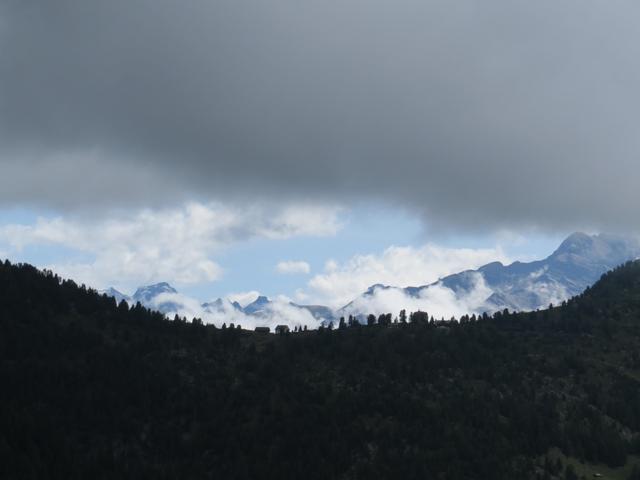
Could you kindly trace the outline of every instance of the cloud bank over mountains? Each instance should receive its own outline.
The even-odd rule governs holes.
[[[474,313],[483,313],[478,311],[488,297],[492,295],[493,291],[487,284],[481,274],[475,272],[470,276],[471,285],[462,293],[438,283],[412,294],[401,288],[378,285],[371,287],[364,295],[360,295],[337,313],[343,316],[354,315],[363,321],[365,316],[370,313],[378,316],[382,314],[391,313],[396,317],[403,308],[407,312],[424,311],[438,319],[443,318],[448,319]]]
[[[330,323],[334,318],[328,310],[319,311],[294,304],[288,298],[281,296],[272,299],[262,296],[255,297],[251,294],[243,296],[245,300],[253,299],[247,303],[243,305],[230,298],[219,298],[213,301],[202,303],[196,299],[180,293],[166,282],[140,287],[130,296],[112,288],[107,289],[100,292],[116,299],[117,302],[126,301],[130,306],[139,303],[148,308],[159,311],[171,318],[177,315],[188,319],[199,318],[208,324],[235,326],[239,325],[245,329],[253,329],[258,326],[269,326],[273,331],[278,324],[286,324],[292,327],[315,329],[324,323]]]
[[[392,246],[387,248],[380,254],[357,255],[342,263],[328,261],[323,272],[312,277],[309,281],[303,297],[305,300],[328,305],[333,308],[340,308],[374,284],[382,284],[399,286],[424,285],[437,281],[441,277],[463,270],[476,268],[493,261],[510,262],[511,260],[501,248],[476,249],[444,247],[432,243],[428,243],[420,247],[402,246]]]
[[[45,205],[58,209],[127,206],[174,205],[187,200],[266,198],[286,203],[304,200],[347,204],[356,199],[375,199],[409,208],[440,227],[494,230],[534,225],[551,228],[637,229],[640,126],[637,86],[640,79],[640,3],[630,0],[511,1],[379,0],[243,1],[99,0],[7,0],[0,5],[0,158],[0,205]],[[209,264],[201,275],[216,275]]]
[[[358,295],[341,308],[330,308],[319,305],[300,305],[283,296],[272,299],[252,293],[241,296],[248,303],[242,304],[227,298],[201,304],[196,300],[180,294],[166,283],[139,288],[131,298],[111,289],[104,293],[133,304],[137,302],[167,314],[201,318],[205,322],[219,325],[233,323],[249,328],[287,324],[292,328],[299,327],[315,328],[337,322],[340,317],[354,316],[364,324],[367,315],[396,314],[403,309],[408,312],[425,311],[437,318],[459,317],[466,314],[491,313],[505,309],[524,311],[546,308],[550,303],[557,304],[579,294],[599,279],[602,274],[627,261],[640,258],[640,239],[608,235],[590,235],[575,233],[570,236],[546,259],[526,263],[516,262],[506,265],[499,262],[492,262],[473,270],[466,270],[448,275],[429,284],[405,287],[379,284],[372,285],[363,293]]]
[[[6,221],[0,225],[0,256],[12,257],[17,252],[62,249],[70,254],[42,265],[92,286],[127,288],[167,280],[179,287],[217,281],[225,276],[219,252],[251,240],[333,236],[341,227],[340,208],[380,206],[418,218],[431,236],[452,233],[483,235],[499,232],[639,231],[640,117],[637,89],[640,79],[640,3],[630,0],[494,0],[371,0],[183,1],[173,0],[5,0],[0,7],[0,214],[15,207],[48,213],[35,222]],[[294,301],[340,307],[350,301],[374,301],[373,309],[429,303],[435,312],[468,307],[495,285],[485,275],[465,274],[465,294],[440,284],[402,298],[407,293],[383,288],[365,300],[357,297],[375,283],[401,287],[430,284],[441,277],[497,260],[509,263],[501,249],[457,250],[434,245],[383,248],[397,241],[355,250],[364,241],[354,234],[349,245],[318,271],[319,260],[300,250],[280,256],[266,267],[283,283],[304,277]],[[539,269],[526,273],[547,298],[566,296],[561,283],[541,282],[550,271]],[[510,291],[510,298],[527,298],[527,290]],[[293,309],[288,298],[270,308]],[[203,306],[183,300],[194,312]]]
[[[9,252],[18,252],[25,248],[55,246],[66,248],[83,254],[79,260],[71,259],[46,266],[62,275],[98,288],[114,285],[120,288],[132,288],[141,284],[163,281],[169,279],[180,286],[218,280],[224,275],[222,267],[212,259],[227,247],[256,238],[269,239],[283,239],[300,236],[333,236],[341,227],[336,208],[301,205],[286,207],[267,204],[247,206],[241,208],[212,203],[205,204],[192,202],[180,208],[136,211],[106,218],[66,217],[40,218],[33,224],[0,224],[0,245],[5,246]]]
[[[508,265],[495,261],[474,269],[466,270],[446,276],[433,283],[402,288],[395,285],[375,284],[336,313],[340,315],[357,315],[361,317],[369,313],[398,312],[401,308],[410,311],[425,311],[438,318],[473,314],[492,313],[506,308],[512,311],[528,311],[545,308],[551,303],[556,305],[582,292],[599,279],[601,275],[627,261],[640,258],[640,240],[635,237],[624,237],[612,235],[589,235],[582,233],[574,233],[564,240],[558,248],[545,259],[529,262],[514,262]]]

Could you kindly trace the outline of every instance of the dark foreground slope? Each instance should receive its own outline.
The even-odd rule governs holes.
[[[371,479],[382,478],[461,479],[566,478],[561,467],[543,460],[553,446],[576,458],[620,466],[640,445],[640,262],[617,269],[568,305],[530,314],[508,315],[444,325],[421,322],[273,336],[167,320],[142,308],[128,309],[107,298],[26,266],[0,265],[0,478],[106,478]]]

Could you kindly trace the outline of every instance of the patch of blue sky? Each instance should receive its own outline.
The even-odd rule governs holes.
[[[0,209],[0,226],[12,224],[27,225],[35,223],[38,217],[47,216],[46,212],[38,211],[32,209],[20,208],[8,208]]]
[[[334,237],[298,237],[282,240],[256,239],[230,247],[214,258],[224,269],[223,277],[217,281],[184,288],[185,293],[204,299],[211,299],[235,292],[254,290],[271,297],[282,293],[294,299],[296,289],[304,288],[312,276],[323,272],[327,261],[332,259],[342,264],[357,255],[380,254],[391,245],[419,247],[429,242],[452,248],[494,248],[500,244],[509,257],[515,260],[527,261],[548,256],[559,244],[563,236],[537,233],[526,236],[519,236],[488,234],[480,235],[430,235],[418,218],[402,211],[375,207],[358,207],[343,214],[342,219],[344,226]],[[278,262],[287,260],[306,261],[311,267],[310,274],[278,274],[275,269]]]
[[[557,247],[566,235],[535,232],[525,235],[493,234],[472,234],[442,235],[424,226],[420,219],[406,211],[375,205],[360,206],[344,211],[341,215],[343,227],[335,236],[317,237],[305,236],[282,239],[259,238],[229,246],[211,258],[223,267],[224,273],[220,280],[180,288],[182,292],[203,300],[208,300],[234,292],[255,290],[272,297],[282,293],[293,298],[297,289],[304,288],[311,276],[323,272],[327,261],[332,259],[342,264],[357,255],[380,254],[391,245],[418,247],[428,242],[451,248],[494,248],[500,244],[508,256],[515,260],[527,261],[546,257]],[[58,245],[27,245],[19,252],[0,242],[0,253],[5,253],[11,261],[30,263],[40,267],[56,264],[84,263],[92,264],[94,255]],[[54,217],[55,213],[37,210],[13,208],[0,210],[0,225],[33,225],[39,217]],[[276,271],[277,262],[290,260],[307,262],[312,267],[309,274],[281,274]]]
[[[419,245],[422,241],[422,228],[417,220],[409,215],[388,210],[361,207],[344,213],[341,219],[344,226],[335,236],[317,237],[306,236],[275,240],[260,238],[229,247],[214,258],[225,270],[222,280],[184,288],[185,293],[201,298],[211,299],[234,292],[256,290],[268,296],[283,294],[293,297],[297,289],[305,286],[309,278],[315,274],[323,272],[327,260],[334,260],[341,263],[358,254],[378,254],[391,245]],[[304,261],[311,265],[311,274],[281,274],[276,272],[277,262],[289,260]]]

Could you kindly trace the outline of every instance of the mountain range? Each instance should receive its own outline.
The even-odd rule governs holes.
[[[411,305],[416,305],[428,311],[434,299],[444,292],[458,304],[465,306],[469,313],[493,312],[506,309],[514,311],[529,311],[544,308],[550,304],[558,304],[580,293],[599,279],[602,274],[627,261],[640,258],[640,243],[637,239],[607,234],[589,235],[582,233],[574,233],[564,240],[552,254],[543,260],[528,262],[517,262],[507,265],[497,262],[487,264],[475,270],[468,270],[447,276],[427,285],[403,287],[380,284],[373,285],[351,302],[336,311],[321,305],[300,305],[290,302],[287,307],[308,312],[318,321],[326,324],[342,316],[352,315],[360,319],[380,308],[391,307],[379,300],[390,294],[394,294]],[[179,313],[185,309],[176,290],[167,282],[141,287],[130,297],[112,288],[102,292],[115,298],[118,302],[124,300],[131,304],[138,303],[166,314]],[[219,298],[212,302],[202,303],[201,308],[208,313],[240,312],[255,318],[265,318],[273,312],[274,304],[267,296],[261,296],[243,307],[239,303]]]
[[[174,288],[165,282],[139,287],[132,296],[123,293],[112,287],[100,292],[116,299],[118,303],[124,301],[131,305],[138,303],[153,310],[169,315],[178,314],[182,316],[188,309],[184,302],[185,298]],[[205,314],[217,314],[222,315],[230,313],[239,313],[260,319],[271,318],[276,304],[266,296],[258,296],[255,300],[243,307],[236,301],[220,298],[210,302],[206,302],[199,305]],[[315,319],[319,322],[328,322],[334,320],[334,313],[330,308],[320,305],[300,305],[293,302],[284,305],[293,310],[308,312]],[[286,314],[280,313],[283,318],[283,323],[287,323],[285,318]]]
[[[469,313],[492,313],[506,308],[513,311],[529,311],[544,308],[551,304],[558,304],[580,293],[595,282],[606,272],[623,263],[640,257],[640,242],[636,239],[607,234],[589,235],[582,233],[573,233],[546,259],[529,262],[515,262],[509,265],[494,261],[475,270],[468,270],[447,276],[427,285],[403,288],[378,284],[372,286],[359,297],[339,310],[337,314],[362,316],[368,312],[361,309],[371,303],[373,297],[393,291],[403,294],[408,299],[423,299],[428,301],[434,291],[447,290],[453,294],[455,302],[467,305]]]

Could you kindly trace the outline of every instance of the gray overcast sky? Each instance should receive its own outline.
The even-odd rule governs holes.
[[[452,227],[495,229],[534,225],[551,228],[638,229],[640,162],[640,2],[609,0],[386,0],[189,0],[1,0],[0,11],[0,204],[70,208],[77,204],[147,206],[192,197],[295,200],[302,198],[342,203],[372,199],[412,209],[433,223]]]

